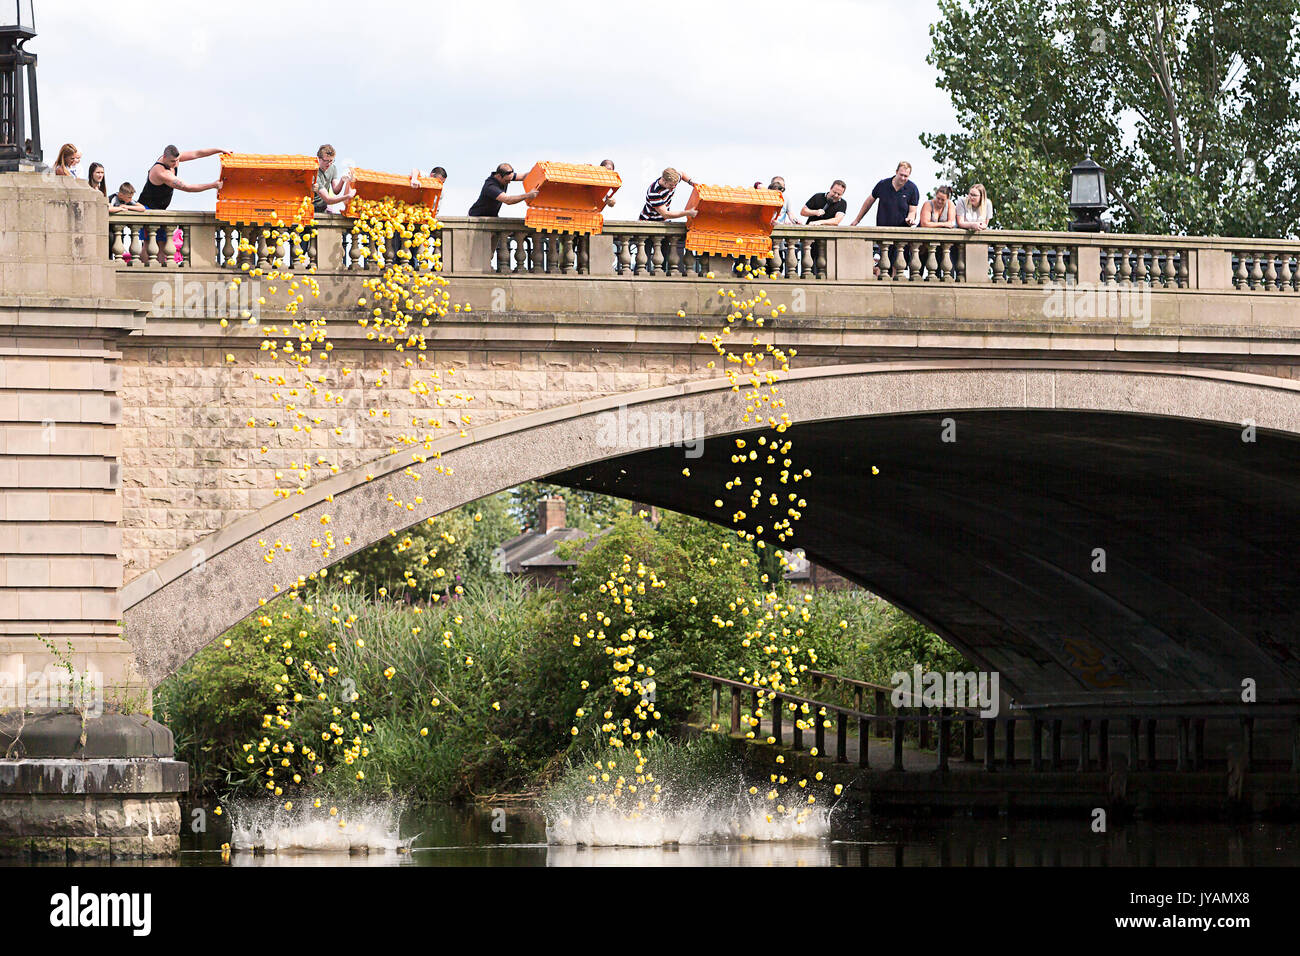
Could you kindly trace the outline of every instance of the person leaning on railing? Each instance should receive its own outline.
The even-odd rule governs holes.
[[[498,217],[502,205],[510,205],[535,199],[538,194],[536,189],[521,194],[507,195],[506,191],[510,183],[521,180],[525,177],[514,171],[509,163],[501,163],[485,180],[478,198],[468,211],[469,217]]]
[[[806,216],[806,225],[817,225],[834,226],[840,224],[847,212],[847,201],[843,199],[847,187],[845,181],[837,179],[827,191],[815,194],[805,203],[800,214]]]
[[[801,223],[798,219],[790,215],[788,199],[784,196],[786,185],[783,177],[774,176],[766,188],[783,193],[783,205],[773,225],[796,225]]]
[[[316,154],[318,165],[314,182],[313,208],[316,214],[334,213],[329,207],[350,200],[356,194],[352,188],[352,170],[341,174],[335,162],[336,152],[332,144],[322,144]]]
[[[956,201],[956,218],[958,227],[974,231],[981,231],[989,228],[993,214],[993,204],[988,198],[984,185],[978,183],[971,186],[967,195]]]
[[[604,159],[598,164],[612,172],[615,171],[615,166],[612,160],[608,159]],[[604,208],[614,207],[615,201],[612,194],[606,196],[604,200]]]
[[[920,224],[921,228],[956,228],[955,204],[951,200],[951,188],[945,185],[941,185],[936,188],[935,195],[932,199],[928,199],[921,207]]]
[[[639,217],[640,221],[660,222],[678,218],[688,219],[696,217],[697,211],[693,209],[686,209],[675,212],[668,211],[674,194],[679,183],[684,182],[692,186],[696,185],[688,176],[671,167],[666,167],[660,177],[651,183],[647,190],[644,205]]]
[[[910,163],[902,160],[897,166],[894,176],[878,182],[850,225],[857,226],[875,202],[880,202],[877,213],[877,227],[915,226],[919,219],[920,196],[918,188],[910,179],[912,168]]]

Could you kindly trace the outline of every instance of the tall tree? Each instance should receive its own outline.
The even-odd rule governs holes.
[[[924,133],[921,140],[962,185],[984,176],[995,204],[1004,196],[999,223],[1006,228],[1042,228],[1041,216],[1060,214],[1070,166],[1089,150],[1107,170],[1116,228],[1129,232],[1278,237],[1300,234],[1300,0],[1130,0],[1042,0],[1034,5],[1013,0],[940,0],[940,20],[931,27],[932,48],[927,60],[939,73],[939,86],[951,95],[963,133]]]

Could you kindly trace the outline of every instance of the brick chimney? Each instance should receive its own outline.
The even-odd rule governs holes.
[[[538,533],[546,534],[554,530],[564,528],[566,520],[566,504],[564,499],[560,497],[550,497],[540,500],[538,507]]]

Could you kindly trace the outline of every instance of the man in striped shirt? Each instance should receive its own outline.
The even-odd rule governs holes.
[[[669,208],[676,188],[679,182],[695,185],[685,174],[679,172],[670,166],[664,170],[660,178],[654,181],[647,190],[645,203],[639,217],[640,221],[662,221],[679,218],[694,218],[697,210],[683,210],[670,213]]]

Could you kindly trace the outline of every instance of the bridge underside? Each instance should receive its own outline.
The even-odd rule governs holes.
[[[788,431],[795,469],[812,468],[812,478],[785,486],[752,435],[745,449],[760,449],[759,461],[736,465],[734,439],[709,439],[697,460],[670,446],[554,473],[547,480],[650,503],[727,524],[735,510],[752,512],[745,525],[773,526],[767,494],[797,492],[808,500],[793,542],[811,557],[914,614],[962,650],[978,666],[999,670],[1003,687],[1023,704],[1174,703],[1181,701],[1240,701],[1243,679],[1256,681],[1261,703],[1300,697],[1300,644],[1293,602],[1300,589],[1294,541],[1300,528],[1300,442],[1293,436],[1262,432],[1246,443],[1242,429],[1187,420],[1123,414],[1021,410],[851,418],[798,425]],[[762,475],[763,506],[755,515],[748,505],[754,475]],[[725,492],[725,481],[740,476],[742,490]],[[942,441],[949,416],[956,441]]]

